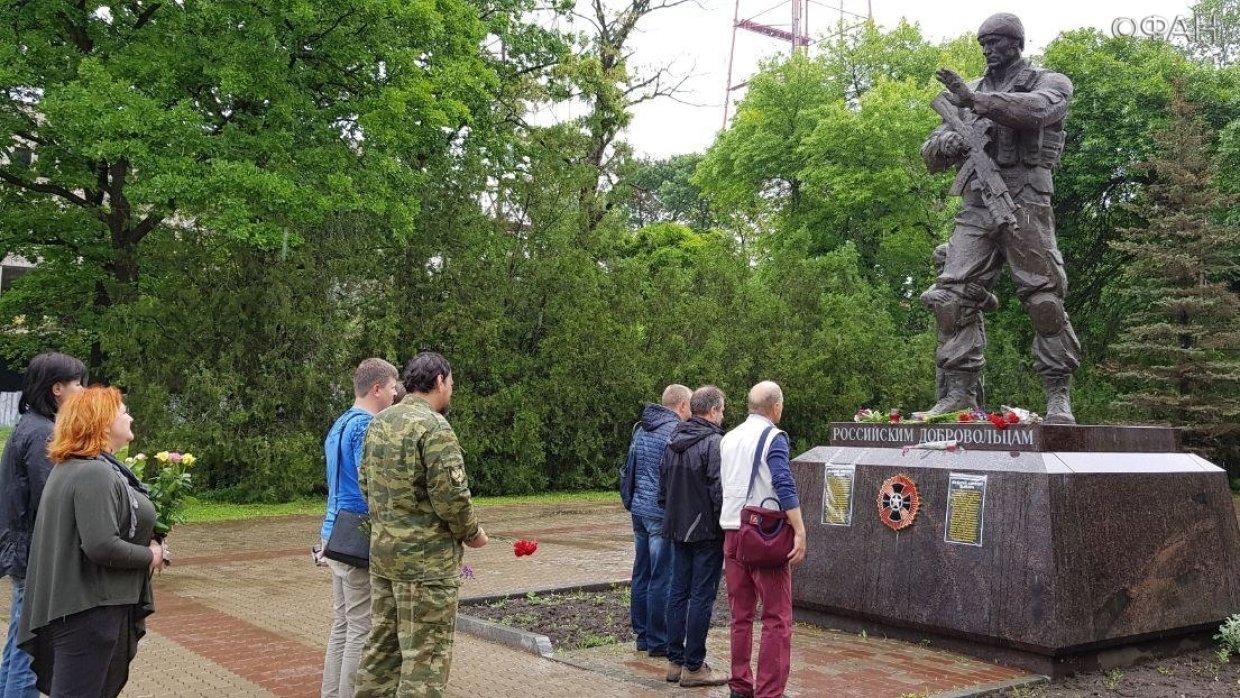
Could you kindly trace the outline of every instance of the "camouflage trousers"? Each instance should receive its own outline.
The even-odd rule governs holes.
[[[371,630],[366,642],[356,681],[355,698],[440,698],[444,695],[449,675],[459,592],[459,586],[390,580],[372,574]]]

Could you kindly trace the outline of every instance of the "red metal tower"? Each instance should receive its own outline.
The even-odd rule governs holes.
[[[841,34],[854,28],[863,22],[872,20],[872,0],[838,0],[838,5],[827,4],[816,0],[777,0],[776,4],[753,15],[742,16],[742,5],[747,5],[754,0],[736,0],[724,104],[723,127],[727,127],[732,92],[746,86],[748,80],[733,84],[733,75],[738,31],[743,30],[779,40],[788,44],[791,53],[804,49],[814,42],[809,23],[809,11],[811,3],[839,16],[834,29],[818,32],[824,39]],[[780,10],[786,11],[790,7],[791,13],[791,24],[771,24],[759,19]],[[863,2],[865,6],[865,14],[849,9],[848,5],[859,5]]]

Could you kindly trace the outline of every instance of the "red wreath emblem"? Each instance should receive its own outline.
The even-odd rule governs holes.
[[[877,498],[880,520],[891,529],[898,531],[912,525],[918,511],[920,503],[920,496],[915,483],[905,475],[897,475],[885,480],[881,487]]]

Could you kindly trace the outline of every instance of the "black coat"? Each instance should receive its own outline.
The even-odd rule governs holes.
[[[46,451],[54,426],[53,421],[31,410],[23,415],[8,440],[0,464],[0,574],[25,579],[34,522],[43,488],[53,466]]]
[[[664,532],[669,539],[676,542],[691,543],[724,538],[719,523],[722,499],[720,444],[723,433],[722,427],[696,416],[676,426],[661,463],[660,502],[665,508]]]

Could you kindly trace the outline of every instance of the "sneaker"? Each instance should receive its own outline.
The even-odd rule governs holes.
[[[682,674],[682,666],[669,661],[666,676],[666,681],[674,683],[680,681]]]
[[[696,670],[684,670],[680,678],[680,687],[685,688],[707,686],[718,686],[726,684],[730,678],[727,675],[713,671],[708,664],[704,663]]]

